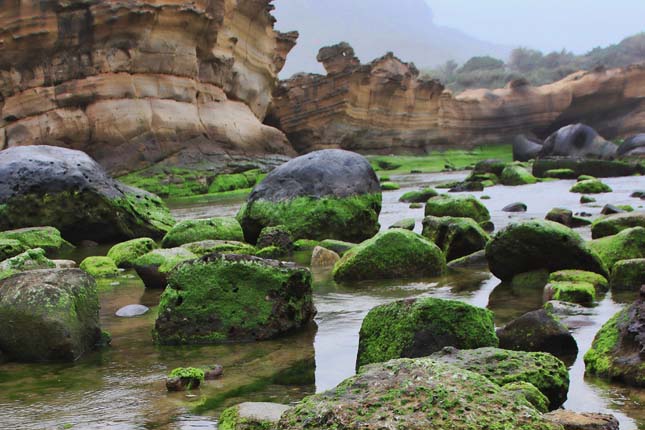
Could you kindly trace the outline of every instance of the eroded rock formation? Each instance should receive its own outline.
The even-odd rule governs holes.
[[[369,153],[424,152],[444,146],[470,146],[483,143],[510,142],[516,134],[533,133],[543,138],[563,126],[576,122],[585,122],[607,138],[622,137],[642,131],[645,120],[645,65],[636,65],[629,68],[576,73],[556,83],[539,87],[532,87],[522,80],[512,82],[502,90],[470,90],[456,96],[445,90],[441,82],[421,78],[414,65],[403,62],[390,53],[366,65],[361,66],[349,44],[339,44],[321,50],[318,58],[327,70],[328,75],[299,74],[281,83],[275,94],[272,118],[287,135],[298,151],[335,147]]]
[[[262,125],[276,82],[276,77],[297,37],[297,33],[282,34],[274,31],[271,0],[42,0],[38,2],[7,0],[0,3],[0,148],[38,144],[57,145],[85,151],[113,172],[130,171],[166,160],[176,165],[230,159],[236,155],[279,154],[291,155],[293,151],[281,131]]]

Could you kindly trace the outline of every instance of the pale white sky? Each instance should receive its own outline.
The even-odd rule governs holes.
[[[595,47],[616,43],[626,37],[645,30],[645,0],[426,0],[433,10],[435,23],[439,25],[453,27],[485,41],[514,46],[529,46],[546,51],[559,50],[565,47],[577,53],[583,53]]]

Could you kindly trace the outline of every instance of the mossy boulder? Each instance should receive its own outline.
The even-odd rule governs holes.
[[[274,246],[280,249],[282,253],[288,255],[293,251],[294,245],[293,237],[289,229],[284,226],[274,226],[272,227],[265,227],[260,234],[257,241],[257,247],[262,248]]]
[[[517,396],[492,382],[483,376],[451,365],[425,358],[421,359],[401,359],[363,367],[357,375],[344,381],[335,388],[306,398],[283,414],[277,429],[284,430],[309,430],[332,429],[356,430],[375,429],[397,429],[416,430],[439,429],[464,430],[485,429],[544,430],[561,430],[560,426],[546,422],[538,411],[522,396]]]
[[[224,410],[221,414],[218,421],[218,430],[272,430],[276,429],[281,416],[285,412],[290,408],[288,406],[275,403],[255,402],[246,402],[231,407]]]
[[[605,292],[609,290],[609,282],[605,277],[596,273],[578,270],[561,270],[563,271],[554,272],[549,275],[548,282],[583,282],[592,284],[597,292]]]
[[[42,248],[48,253],[53,253],[73,248],[73,245],[62,238],[59,230],[53,227],[30,227],[0,232],[0,240],[16,240],[23,244],[27,249]]]
[[[256,256],[265,259],[278,259],[285,258],[289,255],[284,249],[277,246],[271,245],[273,246],[269,246],[262,248],[258,249],[254,254]]]
[[[320,242],[320,246],[324,247],[337,253],[341,256],[345,254],[348,251],[357,246],[357,244],[349,242],[330,239],[327,239]]]
[[[490,238],[488,234],[482,229],[478,223],[471,218],[441,217],[428,216],[424,218],[422,235],[437,245],[444,253],[448,262],[471,254],[484,249]]]
[[[592,235],[593,239],[597,239],[618,234],[622,231],[630,228],[639,227],[645,228],[645,212],[633,212],[629,213],[620,213],[602,217],[593,222],[592,227]]]
[[[471,218],[480,223],[484,221],[490,220],[490,214],[487,208],[475,197],[471,195],[448,195],[444,194],[428,200],[425,207],[425,216],[446,217],[444,216]]]
[[[416,224],[416,220],[413,218],[405,218],[407,219],[402,219],[396,222],[389,227],[390,229],[397,228],[404,229],[412,231],[414,230]]]
[[[227,254],[237,254],[254,255],[257,250],[254,246],[238,241],[216,240],[203,240],[205,241],[194,242],[182,245],[181,247],[186,249],[196,255],[201,257],[212,253]]]
[[[545,288],[545,300],[548,301],[553,300],[578,304],[589,307],[594,305],[596,297],[596,291],[593,284],[586,282],[550,282]]]
[[[585,354],[584,359],[587,374],[595,375],[641,388],[645,387],[645,360],[642,352],[645,348],[644,324],[645,318],[645,291],[641,290],[641,296],[635,303],[614,315],[601,329],[595,336],[591,349]]]
[[[255,244],[262,229],[268,226],[283,225],[290,230],[295,240],[304,238],[317,240],[332,239],[359,242],[373,236],[379,229],[378,218],[381,208],[382,200],[380,184],[373,169],[365,158],[355,153],[339,150],[324,150],[310,153],[293,159],[274,170],[259,184],[253,190],[237,215],[244,232],[244,236],[247,242]]]
[[[561,169],[554,169],[548,170],[544,173],[544,177],[548,178],[565,179],[576,179],[578,176],[574,170],[566,168]]]
[[[589,220],[581,217],[574,216],[574,212],[568,209],[560,208],[555,208],[550,210],[545,217],[546,220],[556,222],[571,228],[575,228],[584,227],[593,223]]]
[[[548,352],[560,358],[574,359],[578,351],[577,343],[567,328],[555,317],[541,309],[529,312],[512,321],[502,328],[497,330],[500,348],[521,351],[527,351]]]
[[[441,250],[432,242],[420,235],[410,231],[401,229],[392,229],[380,233],[346,252],[339,262],[335,265],[333,273],[334,279],[339,282],[378,279],[409,278],[430,277],[443,274],[446,268],[446,260]]]
[[[197,389],[200,387],[205,378],[205,370],[192,367],[180,367],[172,370],[168,376],[166,382],[166,387],[168,391],[181,391]]]
[[[607,277],[608,273],[606,267],[601,259],[576,232],[567,227],[551,221],[534,220],[512,224],[496,234],[486,247],[486,253],[490,270],[499,278],[503,280],[510,280],[514,275],[541,269],[545,269],[551,272],[566,269],[576,269],[594,272]]]
[[[162,247],[167,248],[174,248],[189,243],[206,240],[221,240],[244,241],[242,229],[239,223],[235,218],[229,217],[215,217],[210,219],[186,220],[179,222],[167,233],[162,242]]]
[[[30,248],[17,240],[11,239],[0,238],[0,262],[7,259],[15,256],[24,252]]]
[[[533,165],[533,174],[538,177],[544,177],[546,171],[556,169],[572,169],[578,176],[587,175],[600,178],[630,176],[639,172],[641,168],[635,163],[631,163],[620,161],[603,160],[584,158],[579,159],[573,158],[538,158]]]
[[[496,384],[501,386],[514,382],[529,382],[539,389],[549,400],[549,410],[558,409],[566,400],[569,386],[569,374],[566,366],[561,360],[548,353],[516,351],[487,347],[470,350],[457,350],[453,348],[446,348],[440,352],[433,354],[429,358],[480,374]]]
[[[500,177],[501,184],[509,186],[515,186],[533,184],[537,182],[537,178],[536,178],[525,168],[519,165],[514,164],[512,165],[508,165],[503,171]]]
[[[643,284],[645,286],[645,258],[620,260],[614,265],[611,276],[611,285],[612,291],[631,291],[638,292]]]
[[[133,267],[134,261],[138,258],[157,248],[156,242],[150,238],[137,238],[114,245],[108,252],[107,256],[119,267],[124,268],[129,268]]]
[[[375,307],[369,311],[361,326],[357,362],[357,368],[367,364],[387,361],[393,359],[423,357],[438,351],[447,346],[468,349],[499,345],[495,330],[492,312],[458,301],[429,298],[411,300],[405,300]]]
[[[613,415],[609,414],[582,412],[575,412],[563,409],[560,409],[543,415],[544,418],[556,425],[562,426],[566,430],[619,430],[620,426],[619,422]]]
[[[13,360],[25,362],[60,361],[73,361],[94,348],[101,341],[102,335],[99,324],[99,297],[94,279],[79,269],[47,269],[22,272],[0,281],[0,349]]]
[[[525,397],[538,411],[544,413],[548,412],[549,399],[539,391],[540,390],[531,383],[518,381],[507,384],[505,384],[502,388],[513,393],[516,395],[521,395]]]
[[[305,326],[312,320],[316,312],[313,304],[310,272],[292,264],[248,256],[212,254],[180,265],[170,275],[167,288],[162,295],[154,331],[155,342],[162,344],[203,344],[233,341],[266,340]]]
[[[400,189],[400,185],[394,182],[382,182],[381,185],[381,190],[386,191],[392,191]]]
[[[52,268],[56,267],[55,263],[47,258],[44,250],[40,248],[26,250],[25,252],[0,262],[0,280],[11,276],[19,272],[42,269]]]
[[[163,249],[156,249],[136,259],[134,263],[134,268],[139,276],[145,284],[146,288],[157,289],[161,289],[165,287],[168,281],[168,275],[172,269],[180,263],[189,260],[197,258],[197,255],[182,247],[177,248]]]
[[[118,268],[112,259],[106,256],[92,256],[84,259],[81,263],[79,267],[82,270],[95,278],[104,278],[117,276],[119,272]]]
[[[434,188],[425,188],[415,191],[411,191],[403,194],[399,199],[400,202],[411,203],[424,203],[431,198],[440,195]]]
[[[588,179],[576,183],[569,191],[573,193],[588,194],[593,194],[608,193],[613,191],[609,186],[597,179]]]
[[[312,251],[315,247],[320,246],[321,242],[319,241],[307,239],[300,239],[294,242],[294,250],[299,252],[304,251]]]
[[[262,175],[261,171],[258,168],[241,173],[221,174],[215,177],[208,188],[208,193],[218,193],[254,187]]]
[[[59,147],[34,145],[10,148],[0,152],[0,177],[5,178],[0,184],[0,230],[47,225],[57,228],[66,239],[76,243],[86,239],[102,243],[116,242],[139,237],[161,238],[175,223],[167,207],[157,196],[125,185],[113,179],[92,159],[83,152]]]
[[[615,235],[593,240],[589,242],[589,247],[600,256],[602,260],[610,270],[613,270],[614,265],[621,260],[645,258],[645,228],[641,227],[636,227],[621,231]]]

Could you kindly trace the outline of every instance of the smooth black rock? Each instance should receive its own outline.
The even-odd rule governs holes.
[[[516,136],[513,142],[513,157],[514,161],[519,161],[524,162],[529,161],[536,158],[543,149],[543,142],[533,138],[522,135],[518,135],[520,136]]]
[[[589,158],[612,159],[616,154],[618,148],[615,144],[604,139],[592,128],[583,124],[571,124],[560,129],[547,138],[539,155],[542,157],[549,156],[563,156],[575,158]]]
[[[502,211],[507,212],[526,212],[527,210],[527,205],[523,203],[519,202],[517,202],[508,205],[503,208]]]

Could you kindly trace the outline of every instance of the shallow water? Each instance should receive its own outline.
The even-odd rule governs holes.
[[[155,347],[150,336],[160,291],[147,291],[133,273],[125,271],[121,277],[101,284],[101,323],[113,336],[112,346],[103,352],[88,355],[75,364],[0,364],[0,429],[216,429],[216,416],[224,406],[247,400],[258,401],[293,402],[306,395],[333,387],[354,372],[360,325],[366,313],[374,306],[407,297],[429,296],[459,299],[478,306],[486,306],[496,313],[496,325],[501,325],[526,312],[542,306],[541,292],[514,291],[483,270],[426,280],[361,283],[350,287],[335,285],[327,272],[315,272],[315,300],[318,311],[315,325],[304,331],[277,341],[230,345],[185,347]],[[571,386],[566,407],[578,411],[597,411],[613,413],[620,419],[622,430],[645,429],[645,391],[607,383],[593,378],[585,378],[582,358],[602,324],[624,305],[634,300],[634,295],[612,297],[608,293],[587,316],[580,317],[573,332],[581,351],[571,367]],[[633,190],[645,188],[645,177],[605,179],[615,192],[597,196],[598,203],[593,206],[579,204],[580,195],[567,192],[573,181],[560,181],[520,187],[493,187],[475,195],[487,194],[492,199],[483,201],[490,209],[496,226],[500,228],[514,220],[534,217],[541,218],[553,207],[564,207],[597,215],[605,203],[641,205],[642,201],[628,197]],[[461,179],[466,174],[459,173],[399,176],[391,178],[402,185],[402,190],[385,193],[381,224],[384,229],[401,218],[416,218],[419,232],[424,209],[412,210],[397,201],[400,195],[419,186]],[[205,384],[199,392],[167,394],[164,385],[164,377],[173,367],[209,365],[220,363],[226,368],[222,379]],[[235,214],[240,201],[228,201],[220,204],[205,204],[173,209],[179,218],[203,217]],[[139,302],[151,307],[151,312],[141,318],[119,319],[113,314],[120,306]],[[508,214],[501,212],[502,206],[520,200],[529,205],[527,214]],[[107,247],[79,250],[73,257],[79,259],[86,255],[106,253]],[[589,229],[580,229],[581,234],[589,237]]]

